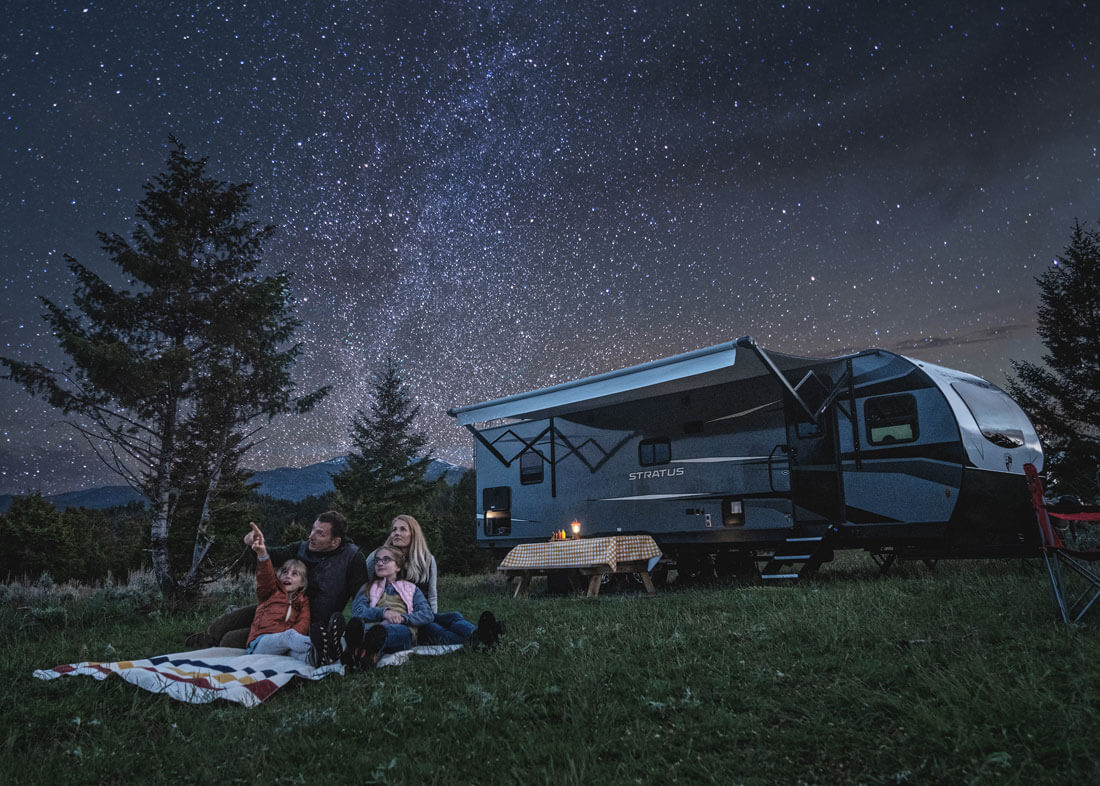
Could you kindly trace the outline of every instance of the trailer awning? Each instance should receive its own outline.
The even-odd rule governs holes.
[[[461,427],[501,419],[537,419],[562,416],[578,411],[691,390],[710,385],[779,374],[783,383],[790,389],[800,380],[787,380],[786,372],[796,369],[806,370],[814,367],[835,364],[837,359],[818,359],[764,352],[750,336],[737,340],[623,369],[512,396],[448,410]]]

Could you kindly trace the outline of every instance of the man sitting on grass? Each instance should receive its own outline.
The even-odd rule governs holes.
[[[310,636],[312,644],[310,663],[318,666],[333,662],[340,656],[340,642],[325,641],[326,623],[334,613],[342,612],[348,601],[367,580],[367,570],[363,554],[358,547],[346,539],[347,519],[338,511],[327,511],[317,517],[308,539],[269,549],[268,553],[275,564],[279,565],[290,559],[298,559],[307,565],[309,578],[306,594],[311,612]],[[205,631],[187,636],[187,645],[196,648],[219,646],[245,648],[257,606],[249,606],[232,611],[213,620]],[[244,544],[251,548],[254,534],[251,530],[244,537]]]

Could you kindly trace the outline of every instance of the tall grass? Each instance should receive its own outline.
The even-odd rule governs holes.
[[[1037,562],[966,562],[900,566],[882,579],[869,561],[847,557],[825,567],[814,582],[788,587],[722,586],[661,592],[653,599],[627,594],[599,598],[541,596],[537,583],[528,599],[514,599],[498,577],[456,578],[442,581],[443,606],[475,615],[490,607],[507,623],[508,635],[494,652],[415,658],[403,666],[286,688],[256,710],[225,703],[193,706],[148,694],[115,679],[101,683],[82,677],[42,682],[30,678],[34,669],[77,660],[134,657],[179,650],[184,633],[202,626],[233,594],[215,597],[213,608],[179,618],[140,604],[97,621],[74,609],[65,618],[26,625],[4,616],[2,781],[107,783],[228,782],[487,783],[564,784],[714,781],[750,784],[841,783],[1100,783],[1100,671],[1096,623],[1068,628],[1055,620]]]

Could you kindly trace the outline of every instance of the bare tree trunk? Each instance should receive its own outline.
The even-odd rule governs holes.
[[[168,551],[169,513],[170,503],[168,483],[164,479],[157,482],[156,498],[154,502],[151,530],[151,557],[155,578],[162,593],[166,596],[172,596],[176,590],[176,583],[173,576]]]
[[[219,486],[228,443],[228,432],[223,432],[218,452],[214,460],[211,472],[204,495],[203,502],[197,527],[190,569],[180,584],[184,592],[191,592],[199,583],[202,566],[210,549],[214,543],[214,538],[208,534],[208,527],[211,517],[210,508]]]
[[[178,590],[178,585],[174,578],[168,550],[168,536],[171,525],[171,515],[173,508],[171,497],[171,478],[172,468],[175,462],[175,438],[176,406],[170,406],[165,414],[164,426],[160,436],[160,456],[154,471],[151,500],[153,507],[153,516],[151,526],[151,558],[155,578],[163,595],[170,598],[175,596]]]

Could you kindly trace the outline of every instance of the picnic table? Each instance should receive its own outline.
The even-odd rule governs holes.
[[[532,577],[558,572],[565,572],[576,578],[587,578],[587,597],[598,597],[603,577],[608,574],[638,573],[649,596],[655,595],[655,590],[650,573],[662,553],[649,535],[624,535],[608,537],[578,538],[537,543],[522,544],[513,548],[498,567],[498,571],[510,576],[518,576],[519,580],[514,597],[526,596]]]

